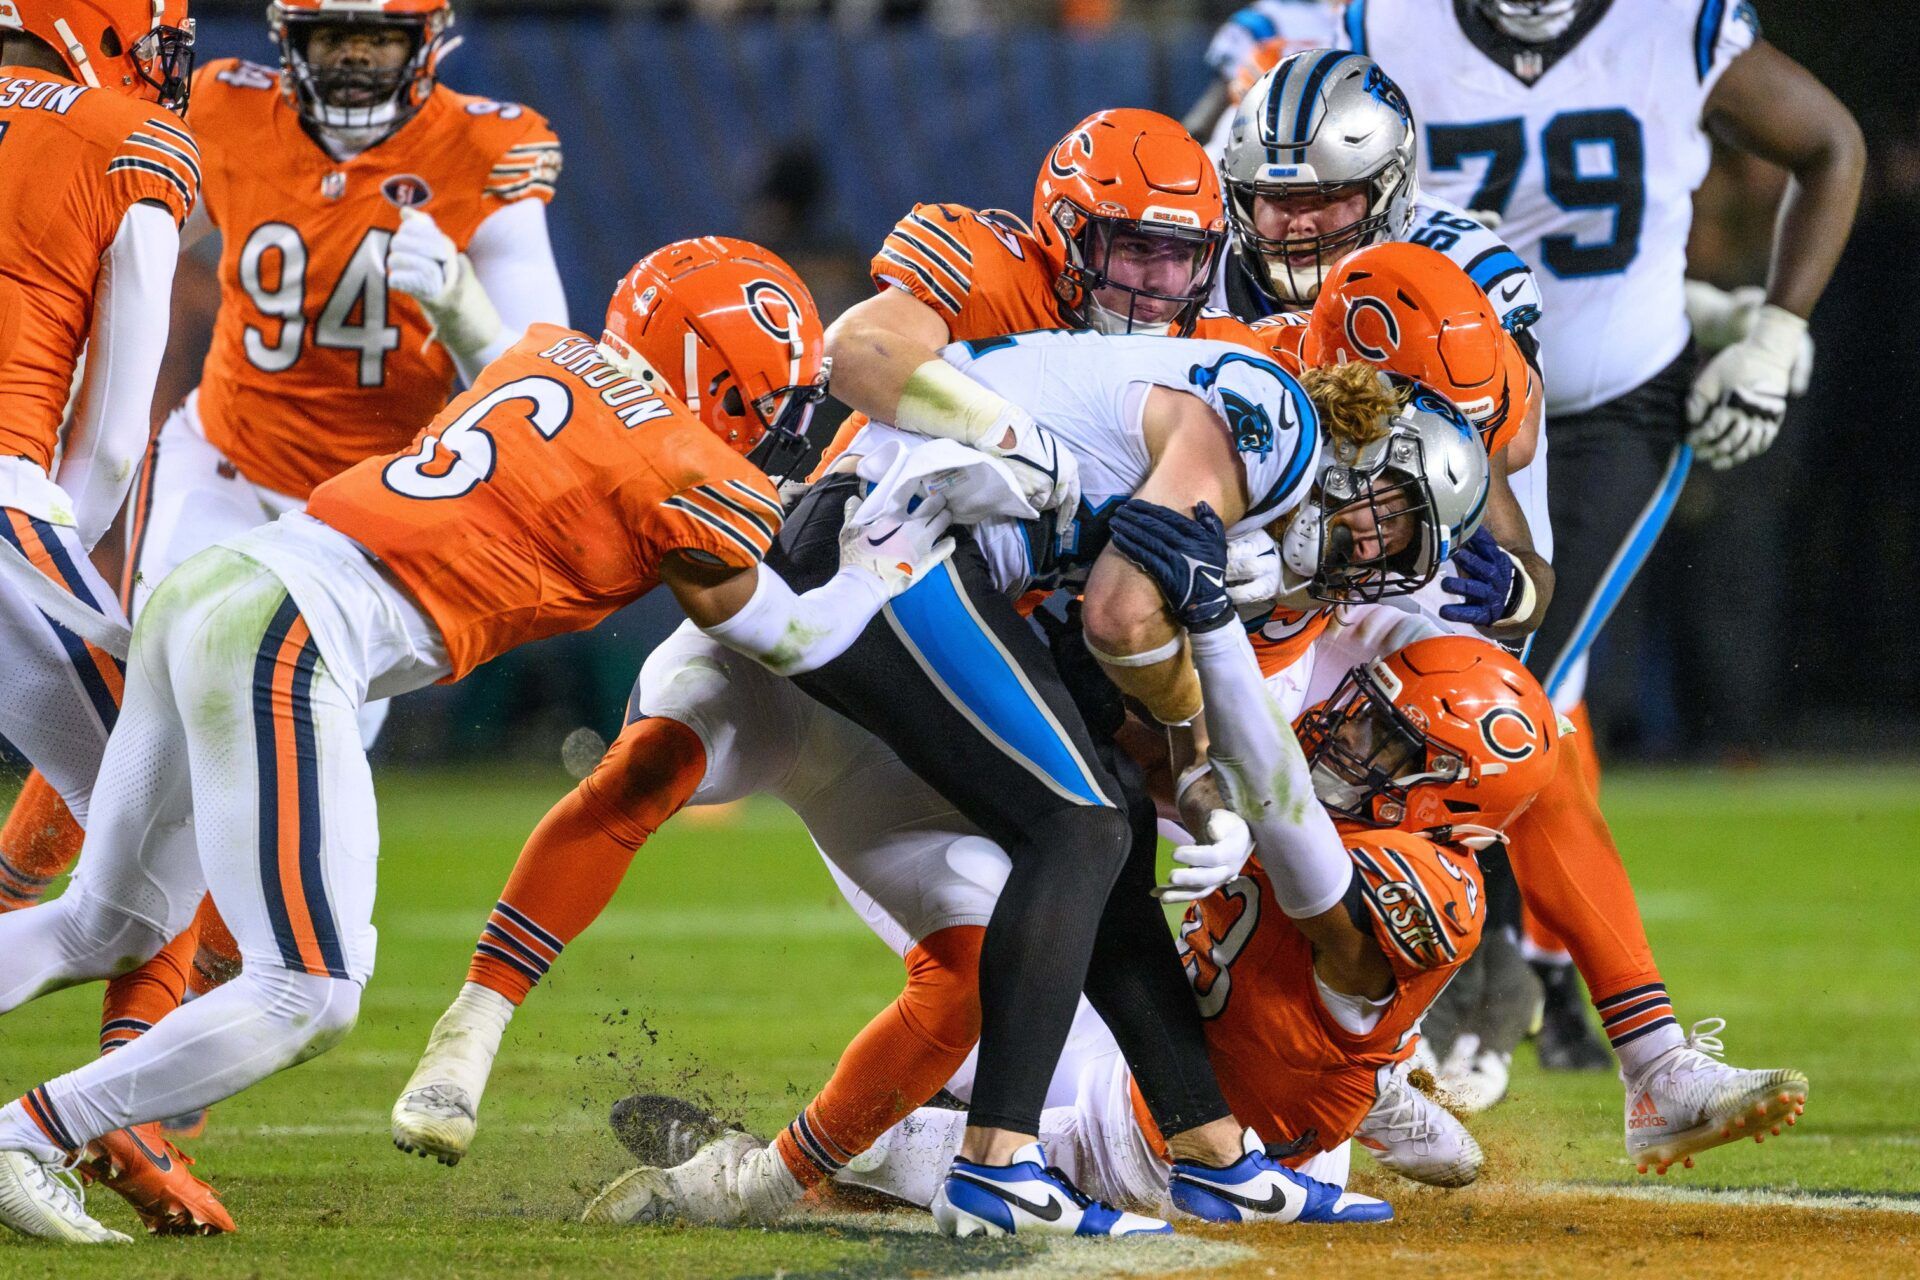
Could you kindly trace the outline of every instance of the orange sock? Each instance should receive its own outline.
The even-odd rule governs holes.
[[[776,1148],[801,1186],[816,1186],[870,1146],[884,1132],[934,1096],[964,1062],[980,1032],[978,967],[984,927],[956,926],[933,933],[906,954],[908,982],[901,996],[872,1020],[849,1045],[824,1088],[775,1140]]]
[[[557,958],[562,948],[590,925],[610,901],[639,847],[692,796],[706,770],[705,751],[698,737],[684,725],[670,719],[648,718],[629,724],[588,777],[550,810],[528,839],[476,947],[466,980],[489,988],[518,1005]]]
[[[1565,941],[1612,1038],[1646,1028],[1640,1017],[1656,1010],[1645,1006],[1650,998],[1665,1004],[1665,991],[1623,862],[1587,781],[1587,763],[1581,759],[1582,734],[1571,735],[1553,779],[1509,830],[1508,854],[1526,903],[1544,924]],[[1627,1009],[1635,1009],[1630,1025],[1615,1026]]]
[[[80,852],[83,835],[58,793],[37,770],[29,774],[0,832],[0,913],[38,903],[53,880],[70,868]]]
[[[187,984],[191,960],[198,945],[198,920],[137,969],[108,981],[103,1005],[100,1046],[103,1055],[140,1036],[181,1003]]]
[[[197,937],[197,948],[192,957],[192,966],[188,975],[189,986],[194,996],[200,996],[238,975],[242,966],[239,947],[214,904],[209,894],[203,898],[190,931]]]

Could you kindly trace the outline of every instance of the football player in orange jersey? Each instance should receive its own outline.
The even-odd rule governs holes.
[[[86,821],[97,772],[122,694],[127,618],[87,556],[120,507],[149,429],[153,389],[167,335],[171,285],[182,223],[197,206],[202,169],[197,147],[182,121],[191,70],[192,25],[183,2],[161,5],[148,0],[24,0],[0,6],[0,165],[12,180],[0,185],[0,728],[36,768],[41,808]],[[233,1224],[212,1190],[186,1172],[187,1161],[153,1128],[107,1132],[92,1145],[80,1170],[126,1196],[155,1231],[227,1230]],[[35,902],[71,854],[54,866],[17,866],[0,857],[0,911]],[[128,976],[109,985],[109,1011],[141,998],[148,980]],[[78,389],[70,422],[65,408]]]
[[[0,1221],[26,1234],[89,1242],[114,1239],[52,1174],[79,1146],[116,1127],[208,1105],[336,1043],[351,1028],[374,957],[375,801],[356,716],[365,700],[459,677],[508,649],[542,636],[585,629],[663,582],[707,633],[789,675],[835,657],[891,596],[951,553],[938,498],[879,530],[849,512],[841,570],[802,596],[759,565],[782,521],[778,497],[757,461],[796,449],[824,385],[819,322],[806,288],[776,256],[747,243],[712,238],[669,245],[640,262],[615,294],[601,339],[538,324],[402,450],[364,461],[317,488],[308,509],[210,548],[173,574],[143,616],[132,648],[126,707],[103,764],[101,796],[74,882],[59,899],[0,919],[0,1011],[153,954],[185,928],[208,889],[239,943],[245,965],[239,977],[161,1020],[145,1035],[0,1109]],[[155,838],[191,822],[192,845]]]
[[[1187,973],[1205,1021],[1209,1055],[1227,1095],[1262,1144],[1287,1164],[1336,1187],[1347,1181],[1348,1140],[1360,1132],[1382,1084],[1414,1050],[1420,1016],[1477,946],[1485,914],[1475,850],[1524,807],[1550,774],[1559,751],[1555,717],[1538,685],[1513,658],[1483,640],[1433,635],[1326,674],[1330,696],[1300,719],[1296,745],[1223,595],[1194,594],[1183,552],[1222,559],[1225,542],[1168,509],[1133,502],[1116,521],[1115,537],[1185,606],[1221,760],[1235,756],[1236,806],[1258,826],[1258,855],[1235,877],[1189,909],[1180,934]],[[1109,1034],[1092,1025],[1076,1035],[1056,1077],[1056,1100],[1043,1117],[1050,1151],[1082,1186],[1117,1203],[1151,1206],[1209,1196],[1229,1210],[1238,1200],[1233,1184],[1170,1183],[1165,1151]],[[936,1185],[929,1176],[957,1140],[958,1113],[925,1109],[877,1143],[872,1157],[836,1180],[923,1201]],[[1440,1186],[1471,1182],[1480,1154],[1469,1138],[1458,1167],[1432,1177]]]

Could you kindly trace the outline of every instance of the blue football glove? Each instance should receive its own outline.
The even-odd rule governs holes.
[[[1440,585],[1445,593],[1462,598],[1463,603],[1443,605],[1438,612],[1443,619],[1483,627],[1496,626],[1510,615],[1516,592],[1516,571],[1514,562],[1484,526],[1454,552],[1451,562],[1462,576],[1447,576]]]
[[[1234,608],[1226,588],[1227,547],[1224,526],[1208,504],[1198,503],[1193,517],[1150,502],[1132,498],[1121,505],[1110,523],[1111,542],[1132,562],[1153,579],[1177,618],[1190,633],[1211,630],[1234,618]]]

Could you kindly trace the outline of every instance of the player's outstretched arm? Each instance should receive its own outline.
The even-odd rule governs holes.
[[[784,676],[803,674],[831,662],[850,646],[887,602],[936,569],[951,553],[955,544],[943,535],[950,521],[939,502],[924,503],[914,517],[882,528],[856,522],[857,500],[850,498],[841,537],[842,567],[830,581],[798,595],[778,575],[761,563],[743,569],[706,562],[684,552],[673,552],[661,563],[661,577],[688,616],[707,635]]]
[[[76,527],[85,545],[90,548],[102,537],[121,506],[148,441],[153,394],[169,331],[171,289],[181,241],[172,213],[157,203],[142,201],[128,209],[102,263],[95,291],[95,308],[82,383],[57,478],[75,502]]]
[[[532,322],[567,324],[567,307],[547,232],[544,202],[526,198],[495,211],[477,229],[464,254],[427,213],[415,208],[402,209],[400,226],[388,248],[387,270],[390,287],[415,299],[433,326],[433,338],[446,349],[463,381],[471,385],[481,370],[517,342]]]
[[[1791,175],[1778,220],[1766,296],[1744,338],[1719,353],[1700,371],[1687,406],[1695,427],[1688,440],[1703,459],[1722,470],[1764,453],[1778,433],[1790,393],[1805,380],[1806,320],[1830,278],[1852,229],[1864,173],[1866,148],[1858,126],[1844,106],[1810,72],[1762,40],[1737,56],[1709,93],[1703,111],[1703,126],[1718,141],[1787,168]]]

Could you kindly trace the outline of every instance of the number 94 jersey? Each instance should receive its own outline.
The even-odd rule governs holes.
[[[1545,303],[1539,328],[1549,415],[1580,412],[1637,388],[1672,361],[1688,341],[1683,284],[1694,191],[1707,173],[1711,151],[1700,120],[1705,100],[1721,74],[1757,37],[1757,21],[1745,0],[1613,0],[1591,5],[1564,37],[1549,46],[1528,46],[1502,38],[1472,6],[1443,0],[1352,0],[1344,18],[1344,43],[1373,57],[1406,93],[1418,128],[1422,188],[1470,209],[1500,214],[1500,235],[1536,272]]]
[[[561,163],[560,143],[542,116],[522,106],[466,96],[439,85],[412,119],[386,140],[348,160],[336,161],[306,131],[281,91],[280,72],[232,59],[211,63],[194,76],[192,116],[202,150],[205,210],[222,234],[220,311],[200,385],[199,411],[208,440],[256,484],[298,499],[359,460],[404,446],[446,403],[455,378],[451,358],[429,340],[430,325],[414,300],[388,291],[385,274],[387,247],[405,207],[420,207],[463,251],[486,217],[517,199],[551,200]]]

